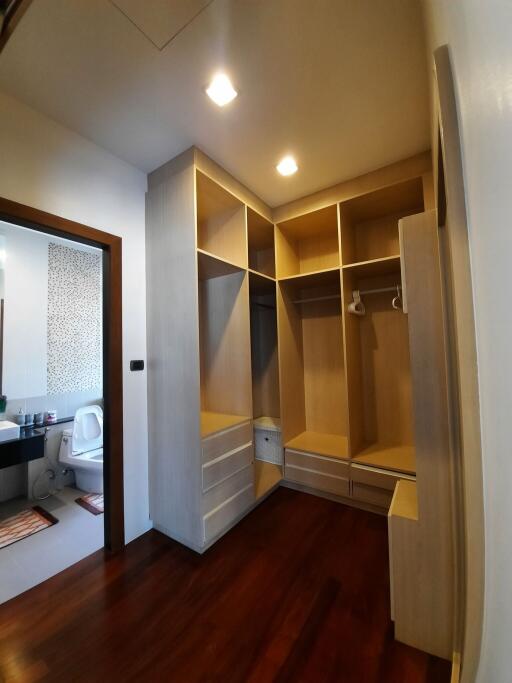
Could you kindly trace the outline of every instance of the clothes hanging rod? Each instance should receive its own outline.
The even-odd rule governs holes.
[[[392,287],[390,287],[373,289],[365,290],[358,290],[360,296],[371,294],[383,293],[392,292],[397,292],[397,290],[401,290],[401,285],[396,285]]]
[[[251,302],[251,307],[258,307],[262,308],[275,310],[276,307],[272,305],[260,303],[258,302]]]
[[[294,304],[298,304],[323,301],[338,299],[336,300],[340,300],[340,295],[338,294],[336,295],[332,295],[319,297],[315,297],[303,299],[294,300],[293,302]]]

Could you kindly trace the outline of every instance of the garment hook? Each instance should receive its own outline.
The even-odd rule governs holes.
[[[397,285],[397,295],[393,298],[392,303],[392,307],[396,310],[403,310],[403,305],[401,295],[401,289],[400,285]]]
[[[360,292],[359,290],[354,290],[352,294],[353,296],[353,300],[348,307],[348,311],[356,315],[361,316],[365,316],[365,308],[364,304],[361,299]]]

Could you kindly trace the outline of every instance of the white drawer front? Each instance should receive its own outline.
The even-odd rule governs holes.
[[[349,480],[338,476],[305,469],[287,464],[285,467],[285,479],[297,483],[316,489],[342,496],[349,496]]]
[[[253,504],[254,500],[254,488],[252,483],[246,487],[207,514],[203,517],[204,537],[205,544],[209,542],[225,530]]]
[[[217,458],[221,455],[253,441],[253,436],[252,423],[248,421],[240,425],[230,428],[219,433],[202,439],[202,462],[206,463]]]
[[[224,481],[206,491],[202,496],[203,502],[203,515],[207,514],[243,489],[250,485],[254,486],[254,468],[252,464],[235,473]]]
[[[250,465],[253,461],[253,444],[249,442],[210,461],[202,466],[203,492],[225,480],[232,475]]]

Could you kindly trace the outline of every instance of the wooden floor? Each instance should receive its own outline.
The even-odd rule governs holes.
[[[315,497],[281,488],[202,557],[153,531],[130,544],[121,554],[106,559],[101,551],[0,608],[0,681],[87,683],[119,681],[190,683],[197,681],[231,683],[299,682],[374,683],[449,682],[449,664],[394,641],[389,612],[386,519]]]

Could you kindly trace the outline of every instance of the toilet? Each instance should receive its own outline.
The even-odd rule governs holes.
[[[74,471],[77,488],[87,493],[103,493],[103,411],[99,406],[93,405],[77,409],[75,415],[73,429],[63,430],[59,454],[59,460],[65,467]]]

